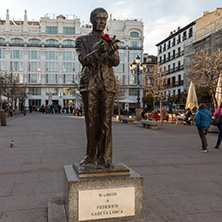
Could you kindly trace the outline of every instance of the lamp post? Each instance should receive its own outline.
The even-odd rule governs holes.
[[[140,120],[141,117],[140,112],[141,114],[140,98],[140,89],[139,91],[140,86],[140,82],[139,78],[140,74],[142,74],[144,67],[145,69],[145,64],[141,63],[140,62],[140,58],[141,57],[137,56],[135,61],[134,62],[130,64],[130,69],[137,77],[137,83],[136,85],[138,89],[137,94],[137,103],[136,112],[137,120]]]

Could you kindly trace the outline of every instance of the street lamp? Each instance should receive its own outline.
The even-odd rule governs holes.
[[[136,76],[137,74],[137,85],[136,85],[138,89],[137,94],[137,109],[138,109],[142,108],[140,106],[140,89],[139,91],[140,84],[139,77],[142,72],[144,68],[144,64],[142,62],[140,65],[140,58],[137,54],[136,61],[134,61],[134,62],[130,64],[130,69]]]

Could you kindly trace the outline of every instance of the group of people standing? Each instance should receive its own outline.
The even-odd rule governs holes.
[[[37,108],[33,105],[32,107],[30,104],[29,109],[30,113],[34,111],[38,111],[46,114],[55,114],[68,113],[73,114],[77,116],[81,116],[82,114],[82,110],[78,108],[68,107],[63,107],[62,109],[61,105],[53,104],[49,104],[47,105],[43,105],[39,108]]]
[[[212,117],[212,113],[208,110],[206,105],[202,103],[202,104],[199,105],[199,111],[196,115],[195,122],[195,124],[198,130],[199,135],[201,140],[202,146],[202,152],[208,152],[208,145],[207,138],[206,136],[209,128],[213,121]],[[218,125],[219,132],[218,134],[218,138],[215,147],[217,149],[219,149],[221,143],[222,137],[222,124],[220,125]],[[222,102],[220,105],[213,114],[214,118],[215,117],[220,113],[222,116]]]

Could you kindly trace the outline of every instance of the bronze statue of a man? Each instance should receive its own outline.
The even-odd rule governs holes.
[[[85,118],[87,138],[87,146],[85,158],[79,163],[82,165],[94,164],[95,162],[100,165],[106,168],[113,168],[112,159],[112,114],[114,98],[116,92],[115,89],[115,77],[113,69],[113,66],[118,66],[120,61],[117,49],[117,41],[114,36],[113,40],[107,41],[104,38],[104,30],[106,26],[108,15],[107,11],[102,8],[95,8],[90,15],[90,20],[93,26],[93,30],[87,35],[81,36],[76,39],[76,50],[78,54],[78,58],[83,67],[82,69],[80,83],[80,90],[84,105]]]

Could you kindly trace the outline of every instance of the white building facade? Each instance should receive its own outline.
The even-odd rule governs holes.
[[[169,96],[174,96],[184,91],[186,88],[185,80],[186,82],[185,74],[184,65],[186,57],[186,53],[184,50],[186,46],[191,44],[195,38],[196,24],[195,22],[192,22],[183,28],[178,27],[178,29],[170,33],[170,36],[155,45],[158,47],[158,62],[162,68],[166,72],[167,78],[167,82],[169,87],[164,93],[165,99]],[[193,52],[186,52],[191,53]]]
[[[75,41],[78,36],[86,34],[90,32],[92,28],[89,24],[82,25],[79,18],[75,16],[65,16],[61,15],[55,16],[47,16],[41,17],[39,21],[29,21],[27,17],[27,12],[24,13],[24,20],[11,20],[9,17],[9,12],[7,9],[6,20],[0,20],[0,71],[8,74],[12,74],[19,83],[27,85],[28,98],[26,102],[25,106],[34,105],[37,107],[48,104],[50,99],[55,104],[61,105],[63,107],[81,107],[81,97],[78,90],[78,86],[81,69],[81,65],[78,60],[77,54],[75,50]],[[121,41],[119,45],[120,63],[118,67],[115,67],[115,74],[119,76],[126,88],[126,98],[131,100],[137,102],[137,90],[140,90],[142,96],[142,90],[136,88],[136,81],[135,76],[130,73],[129,64],[133,62],[138,54],[142,59],[143,53],[143,44],[144,40],[143,33],[143,22],[136,20],[119,20],[113,19],[111,14],[108,23],[108,29],[107,33],[111,36],[115,35]],[[134,104],[128,104],[128,107],[134,108]]]

